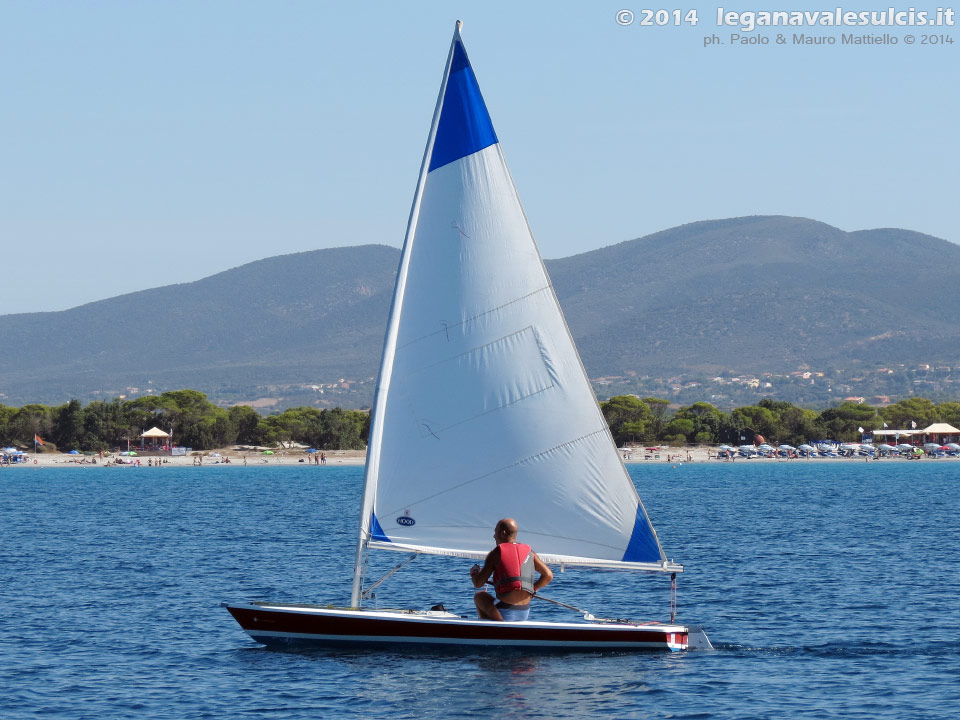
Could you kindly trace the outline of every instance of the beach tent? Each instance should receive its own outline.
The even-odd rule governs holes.
[[[79,455],[80,453],[76,449],[72,449],[66,454],[73,455]]]
[[[156,448],[158,444],[162,442],[165,446],[171,439],[171,434],[164,431],[155,426],[141,434],[142,441],[141,444],[142,446],[146,441],[151,447]]]
[[[942,445],[952,441],[960,440],[960,430],[947,423],[934,423],[921,431],[924,437],[927,442],[937,442]]]

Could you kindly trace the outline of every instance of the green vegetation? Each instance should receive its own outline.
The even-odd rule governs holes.
[[[57,408],[33,403],[19,408],[0,406],[0,444],[32,447],[35,433],[45,441],[47,449],[94,451],[139,444],[140,433],[153,426],[172,431],[176,444],[202,450],[240,444],[270,446],[303,443],[319,449],[364,449],[369,431],[370,415],[366,411],[299,407],[264,417],[248,406],[220,407],[210,402],[204,393],[193,390],[180,390],[131,400],[95,401],[84,407],[75,399]],[[763,399],[756,405],[739,407],[727,414],[707,402],[696,402],[670,413],[668,400],[620,394],[601,404],[601,409],[617,444],[670,442],[676,444],[704,444],[752,442],[755,435],[762,435],[767,441],[796,444],[821,439],[856,442],[861,436],[859,428],[869,431],[883,427],[908,429],[914,421],[919,429],[938,421],[960,426],[960,402],[936,403],[916,396],[881,408],[849,402],[820,411],[802,408],[788,402]]]
[[[820,439],[843,441],[859,441],[862,437],[859,428],[869,431],[883,427],[909,429],[914,421],[919,429],[936,422],[947,422],[957,427],[960,422],[960,402],[943,402],[938,405],[925,398],[914,397],[883,407],[848,402],[819,412],[798,407],[788,402],[763,399],[757,405],[740,407],[727,414],[705,401],[682,407],[669,417],[657,422],[654,413],[666,411],[667,401],[656,398],[641,399],[630,395],[613,397],[600,404],[617,444],[668,442],[678,444],[752,443],[755,435],[762,435],[767,442],[797,444]]]
[[[44,449],[96,451],[139,444],[141,433],[154,426],[173,433],[175,444],[200,450],[223,447],[237,443],[266,446],[296,442],[327,450],[364,448],[369,428],[369,414],[363,411],[304,407],[291,408],[281,414],[262,417],[250,406],[237,406],[225,409],[210,402],[204,393],[193,390],[180,390],[129,400],[95,401],[84,407],[75,399],[64,405],[56,407],[32,404],[17,408],[0,406],[0,444],[33,447],[35,434],[44,440]]]

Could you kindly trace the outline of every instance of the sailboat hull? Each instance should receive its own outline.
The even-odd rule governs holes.
[[[267,645],[366,646],[401,645],[534,648],[564,650],[593,650],[612,649],[678,651],[689,649],[691,629],[695,636],[700,630],[672,624],[594,623],[515,622],[508,623],[464,618],[445,611],[394,611],[328,608],[315,606],[257,603],[223,603],[225,607],[254,640]]]

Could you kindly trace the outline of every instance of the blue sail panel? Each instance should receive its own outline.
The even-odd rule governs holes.
[[[622,560],[626,562],[649,562],[658,563],[662,561],[660,547],[642,507],[638,505],[637,514],[633,531]]]
[[[371,539],[377,541],[390,542],[390,538],[386,536],[377,518],[375,513],[371,513]]]
[[[457,41],[455,46],[429,167],[430,171],[472,154],[498,142],[490,117],[484,102],[474,73],[461,43]]]

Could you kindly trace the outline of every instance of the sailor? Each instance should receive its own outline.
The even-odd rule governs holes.
[[[528,545],[517,542],[518,524],[511,518],[504,518],[497,523],[494,534],[497,545],[486,557],[483,567],[475,564],[470,570],[470,575],[477,592],[474,597],[479,617],[483,619],[502,621],[524,621],[528,619],[531,599],[536,592],[550,583],[554,575]],[[482,589],[492,575],[497,601]],[[534,582],[535,572],[540,575]]]

